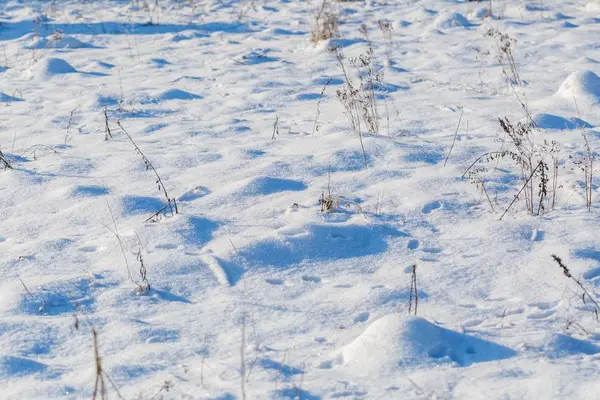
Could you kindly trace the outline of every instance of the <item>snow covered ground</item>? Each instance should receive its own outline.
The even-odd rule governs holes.
[[[312,43],[311,32],[320,1],[248,0],[131,1],[0,1],[0,149],[13,169],[0,169],[0,399],[92,399],[96,374],[92,330],[96,331],[108,398],[134,399],[422,399],[596,399],[600,397],[600,332],[592,299],[600,299],[599,181],[591,177],[591,211],[586,210],[586,172],[600,142],[600,3],[595,0],[494,0],[491,17],[487,3],[452,0],[398,0],[330,3],[340,23],[338,38]],[[375,86],[380,132],[362,131],[366,160],[336,92],[345,87],[343,70],[328,49],[334,43],[343,53],[349,78],[359,82],[347,59],[374,49],[373,68],[384,76]],[[527,211],[525,193],[509,206],[527,178],[512,154],[478,163],[463,177],[470,164],[486,152],[517,151],[497,120],[506,117],[512,124],[536,122],[524,141],[534,161],[550,166],[543,177],[538,169],[528,188],[535,215]],[[489,29],[508,38],[519,79],[513,73]],[[408,316],[413,267],[417,264],[418,316]],[[167,203],[163,188],[180,212],[145,221]],[[551,255],[560,257],[588,294],[562,271]],[[546,178],[548,191],[540,203],[538,184]],[[145,290],[138,254],[142,257],[150,290]],[[323,213],[322,195],[333,209]],[[381,30],[378,21],[389,21],[391,29]],[[554,180],[553,159],[558,163],[558,178]]]

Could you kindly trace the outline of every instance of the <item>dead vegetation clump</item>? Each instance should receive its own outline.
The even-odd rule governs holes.
[[[522,87],[523,83],[518,72],[514,56],[514,48],[517,42],[518,41],[507,34],[503,33],[496,28],[490,28],[485,35],[493,39],[495,43],[497,50],[496,60],[501,64],[503,73],[509,85],[514,86]]]
[[[522,183],[521,188],[500,217],[500,220],[519,199],[524,199],[527,211],[532,215],[541,215],[547,210],[548,204],[554,207],[558,185],[559,145],[554,141],[550,142],[544,141],[542,145],[536,145],[532,136],[537,127],[531,122],[513,124],[507,117],[498,119],[504,135],[502,146],[506,144],[509,148],[502,148],[502,150],[485,153],[479,157],[470,165],[462,176],[468,176],[485,194],[493,211],[493,204],[485,184],[500,171],[498,167],[500,161],[506,159],[512,162]],[[493,174],[488,174],[489,170],[484,164],[490,164],[494,162]],[[550,174],[550,164],[549,158],[552,163],[552,173]]]
[[[338,98],[344,107],[345,111],[353,132],[359,140],[361,147],[365,169],[368,168],[366,152],[363,141],[363,127],[368,133],[375,134],[379,134],[380,126],[379,124],[380,120],[377,104],[376,88],[380,86],[383,80],[383,76],[382,72],[378,71],[375,65],[373,48],[369,47],[366,52],[358,56],[346,59],[340,48],[333,43],[328,49],[328,52],[334,56],[339,64],[344,76],[344,84],[336,93]],[[356,71],[357,79],[351,76],[346,67],[346,62]]]
[[[324,0],[314,17],[312,27],[311,40],[314,44],[324,40],[328,40],[339,35],[338,15],[337,14],[326,0]]]

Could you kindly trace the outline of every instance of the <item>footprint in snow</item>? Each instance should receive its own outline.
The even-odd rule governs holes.
[[[86,246],[79,248],[79,252],[80,251],[88,253],[92,253],[97,251],[99,247],[91,245],[90,246]]]
[[[367,312],[363,312],[356,316],[353,321],[356,323],[360,323],[368,321],[370,314]]]
[[[320,277],[312,276],[302,276],[302,280],[308,282],[316,283],[320,283],[321,282],[321,278]]]
[[[188,190],[181,195],[179,196],[178,200],[181,201],[186,202],[195,200],[205,196],[209,194],[210,192],[211,191],[207,188],[202,186],[197,186],[193,188]]]
[[[335,285],[334,288],[340,288],[344,289],[348,288],[352,288],[354,286],[351,284],[337,284],[339,285]]]
[[[160,244],[156,245],[156,249],[170,250],[175,249],[178,247],[176,244],[168,243],[164,243],[166,244]]]
[[[407,248],[411,250],[415,250],[419,248],[420,244],[419,240],[415,239],[410,239],[407,245]]]
[[[284,284],[284,280],[280,279],[265,279],[265,282],[271,285],[282,285]]]
[[[442,203],[441,202],[436,200],[428,203],[424,205],[422,212],[425,214],[429,214],[435,210],[439,209],[442,207]]]

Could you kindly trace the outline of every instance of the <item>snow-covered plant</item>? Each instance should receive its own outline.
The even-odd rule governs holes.
[[[317,43],[323,40],[327,40],[332,38],[338,36],[339,32],[338,23],[338,17],[337,15],[326,0],[324,0],[318,10],[314,17],[312,26],[311,39],[312,42]]]
[[[527,211],[532,215],[542,215],[546,210],[546,206],[549,200],[550,168],[547,160],[549,156],[552,160],[552,208],[555,202],[558,174],[558,142],[546,142],[541,146],[537,146],[531,137],[536,125],[529,123],[522,123],[512,124],[508,118],[500,118],[499,122],[507,140],[503,140],[503,144],[507,144],[509,148],[483,154],[474,161],[464,173],[463,177],[468,176],[486,196],[492,208],[492,203],[485,185],[487,177],[488,168],[480,165],[496,161],[494,172],[498,171],[497,167],[500,160],[505,159],[512,161],[520,176],[522,186],[500,218],[501,220],[506,213],[520,198],[524,198]]]
[[[383,36],[384,40],[386,56],[388,65],[392,65],[393,64],[392,60],[394,43],[393,40],[393,27],[390,21],[382,20],[378,20],[378,26]]]
[[[502,71],[508,83],[512,86],[522,86],[522,82],[519,75],[514,57],[514,47],[517,41],[507,34],[503,33],[496,28],[490,28],[485,34],[493,39],[497,49],[496,59],[502,66]]]

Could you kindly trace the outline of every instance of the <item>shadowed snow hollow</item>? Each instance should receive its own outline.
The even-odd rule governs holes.
[[[600,353],[600,347],[588,341],[578,339],[562,334],[551,334],[547,339],[545,346],[545,352],[548,358],[557,358],[578,355],[592,355]]]
[[[578,118],[565,118],[550,114],[546,114],[544,113],[535,115],[533,119],[535,123],[538,127],[542,129],[557,130],[573,130],[583,128],[590,128],[593,126],[588,123]]]
[[[484,340],[440,327],[422,318],[397,314],[389,314],[375,321],[355,340],[343,348],[336,361],[355,370],[360,374],[379,373],[384,370],[391,371],[402,366],[417,367],[432,363],[453,362],[460,366],[468,366],[475,363],[505,359],[516,355],[515,350]]]
[[[583,101],[591,103],[600,103],[600,77],[590,70],[572,72],[561,85],[557,92],[557,95],[573,103],[573,99],[579,101]]]

